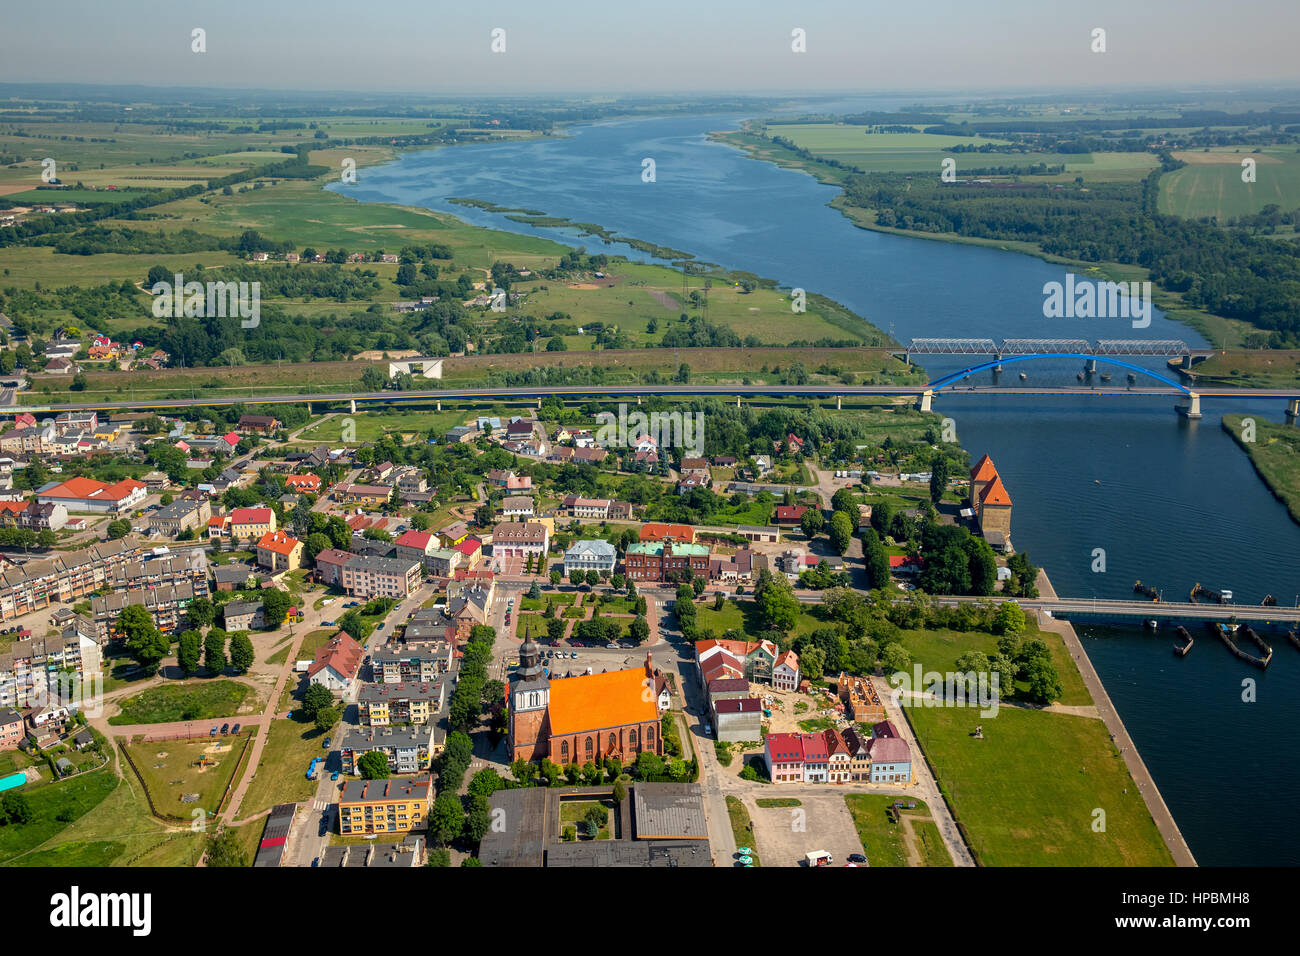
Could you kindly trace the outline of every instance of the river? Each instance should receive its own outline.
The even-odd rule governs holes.
[[[475,145],[405,154],[393,163],[360,171],[358,184],[336,188],[363,201],[411,204],[453,213],[466,221],[646,260],[641,252],[561,229],[528,227],[488,212],[446,202],[451,197],[468,197],[599,224],[616,233],[690,252],[699,258],[830,296],[904,342],[915,336],[1178,339],[1203,347],[1200,335],[1156,312],[1148,328],[1134,329],[1127,319],[1048,319],[1043,316],[1043,284],[1064,279],[1064,269],[1032,257],[984,248],[883,234],[857,228],[827,204],[839,191],[707,139],[709,130],[735,127],[740,116],[697,116],[596,123],[537,141]],[[1182,600],[1195,582],[1233,590],[1240,603],[1256,603],[1268,592],[1289,605],[1300,591],[1300,529],[1258,479],[1245,456],[1218,425],[1225,411],[1281,421],[1282,402],[1203,403],[1204,420],[1189,423],[1175,414],[1173,398],[954,396],[937,399],[935,409],[955,420],[960,441],[975,456],[991,453],[1014,501],[1012,541],[1048,572],[1060,595],[1129,598],[1136,578],[1162,589],[1167,599]],[[1216,643],[1200,639],[1186,660],[1172,657],[1172,633],[1079,627],[1086,648],[1196,857],[1202,865],[1300,864],[1300,808],[1283,796],[1300,788],[1289,725],[1300,717],[1300,653],[1278,637],[1274,665],[1264,674],[1234,660]],[[1022,370],[1035,382],[1075,382],[1075,365],[1037,361],[1009,367],[1005,380]],[[925,357],[926,368],[936,374],[974,363]],[[1244,678],[1257,680],[1257,702],[1242,701]],[[641,180],[644,158],[655,160],[656,182]],[[1097,549],[1104,550],[1105,571],[1095,571]],[[1136,360],[1154,371],[1160,361]]]

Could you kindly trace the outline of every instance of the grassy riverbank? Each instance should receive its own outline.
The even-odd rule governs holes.
[[[1285,504],[1293,520],[1300,524],[1300,429],[1292,425],[1277,424],[1260,418],[1232,414],[1223,416],[1221,426],[1245,452],[1262,480],[1278,500]]]

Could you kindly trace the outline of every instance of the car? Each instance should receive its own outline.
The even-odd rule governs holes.
[[[239,734],[241,725],[236,722],[232,727],[230,733],[233,735]]]
[[[220,733],[223,735],[228,735],[230,728],[230,723],[226,723],[221,726]]]
[[[209,732],[210,736],[216,736],[219,732],[218,726],[214,725]]]
[[[339,779],[340,773],[337,771],[331,773],[330,781],[336,781]]]
[[[328,620],[321,623],[324,625],[322,626],[329,627],[335,626],[335,620]]]
[[[740,847],[736,850],[738,855],[752,855],[752,848],[746,846],[744,847]]]
[[[849,864],[865,865],[867,862],[866,856],[856,853],[848,855],[847,860]]]
[[[568,654],[570,659],[575,659],[578,657],[578,653],[576,651],[572,651]]]
[[[634,649],[635,645],[629,642],[623,642],[616,645],[621,649]]]
[[[385,626],[385,622],[380,621],[377,625],[376,629],[378,630],[382,630]]]
[[[610,642],[605,645],[606,649],[619,649],[619,644],[615,642]]]
[[[323,742],[322,749],[329,749],[331,742],[331,738],[326,738]]]

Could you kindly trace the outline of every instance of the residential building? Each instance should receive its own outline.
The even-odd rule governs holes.
[[[442,748],[435,748],[434,740],[439,729],[432,723],[404,727],[354,728],[345,733],[339,745],[343,773],[351,775],[359,774],[358,764],[361,757],[370,752],[377,751],[384,753],[388,760],[389,772],[395,774],[413,774],[429,770],[432,759]]]
[[[346,694],[359,674],[364,654],[363,648],[349,635],[341,631],[318,649],[312,663],[307,670],[308,681],[315,686],[323,686],[335,693]]]
[[[393,558],[362,555],[353,555],[343,564],[340,584],[350,596],[366,600],[376,596],[402,600],[419,587],[423,565],[418,561],[399,557]]]
[[[319,551],[315,559],[315,574],[318,581],[329,586],[343,587],[343,568],[346,563],[355,556],[350,552],[332,548]]]
[[[387,485],[343,484],[335,486],[333,496],[337,501],[347,504],[358,504],[371,507],[383,505],[391,499],[393,488]]]
[[[430,682],[451,671],[454,649],[452,641],[444,639],[422,640],[413,639],[412,630],[422,634],[426,630],[437,628],[431,622],[417,623],[413,621],[407,624],[405,640],[381,645],[372,652],[371,664],[375,682],[387,684],[414,682]]]
[[[268,434],[281,428],[282,424],[278,419],[272,416],[267,416],[244,414],[236,425],[236,432],[248,434]]]
[[[264,607],[261,601],[256,602],[230,602],[223,606],[223,628],[228,632],[247,630],[257,630],[265,628]]]
[[[395,540],[396,557],[421,562],[428,568],[430,556],[440,549],[440,541],[435,533],[410,529]]]
[[[507,518],[534,517],[534,503],[531,496],[516,495],[504,497],[501,507],[503,516]]]
[[[267,568],[272,572],[291,571],[300,568],[304,546],[302,542],[281,530],[263,534],[256,546],[257,561],[260,566]]]
[[[101,641],[92,621],[78,616],[56,635],[20,637],[0,653],[0,706],[25,707],[48,698],[59,689],[58,676],[61,672],[71,672],[84,681],[102,674],[102,656]]]
[[[774,663],[772,673],[772,683],[775,688],[788,691],[797,691],[800,683],[799,662],[797,653],[792,649],[781,653]]]
[[[426,775],[412,779],[356,780],[346,782],[339,796],[339,810],[340,834],[347,835],[407,832],[426,829],[432,794],[431,778]]]
[[[358,710],[361,725],[368,727],[380,727],[403,724],[424,724],[441,711],[445,697],[445,684],[440,681],[419,682],[369,683],[362,684],[357,696]]]
[[[11,707],[0,707],[0,751],[17,749],[26,736],[25,724],[21,714]]]
[[[197,531],[208,526],[211,516],[211,506],[209,500],[179,499],[152,513],[149,520],[149,532],[175,536],[188,531]]]
[[[130,591],[92,597],[91,602],[97,637],[101,640],[118,640],[120,636],[116,631],[116,624],[121,613],[127,606],[143,606],[154,619],[155,626],[168,635],[183,629],[185,608],[196,598],[194,586],[190,581],[185,581],[174,585],[161,585],[143,590]]]
[[[849,675],[844,672],[840,672],[837,682],[838,697],[843,704],[845,716],[855,722],[874,723],[885,719],[886,711],[877,690],[869,678]]]
[[[256,507],[254,508],[234,508],[229,515],[229,536],[236,540],[259,540],[263,535],[276,531],[277,525],[274,511],[268,507]]]
[[[762,703],[760,699],[746,696],[738,698],[711,699],[710,705],[716,740],[728,742],[757,741],[762,739]]]
[[[505,489],[509,491],[532,491],[532,476],[520,476],[509,470],[493,469],[487,474],[487,481],[489,485]]]
[[[776,660],[780,653],[778,647],[770,641],[749,642],[724,639],[714,639],[697,642],[695,646],[697,663],[705,685],[719,677],[742,678],[757,683],[772,684]]]
[[[642,542],[659,542],[667,539],[688,544],[694,543],[696,539],[696,533],[694,528],[688,525],[657,523],[647,523],[641,527],[638,539]]]

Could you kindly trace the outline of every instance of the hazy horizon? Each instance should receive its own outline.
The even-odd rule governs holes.
[[[195,2],[158,9],[146,0],[66,0],[54,21],[47,5],[11,6],[0,42],[0,83],[52,83],[308,92],[356,92],[422,95],[698,94],[803,95],[884,92],[940,93],[1231,89],[1297,84],[1294,41],[1300,33],[1300,5],[1291,0],[1257,0],[1230,8],[1209,0],[1151,0],[1138,10],[1122,0],[1098,0],[1085,11],[1046,12],[1032,0],[996,0],[978,8],[948,0],[880,10],[841,0],[806,6],[726,0],[707,6],[667,0],[648,8],[615,9],[585,0],[552,11],[510,0],[483,11],[416,0],[391,0],[382,6],[325,0],[311,6],[230,0],[217,7]],[[1094,27],[1106,30],[1106,53],[1092,52]],[[206,53],[192,52],[193,29],[205,30]],[[792,52],[793,30],[805,30],[806,52]],[[493,29],[504,30],[504,52],[492,52]]]

